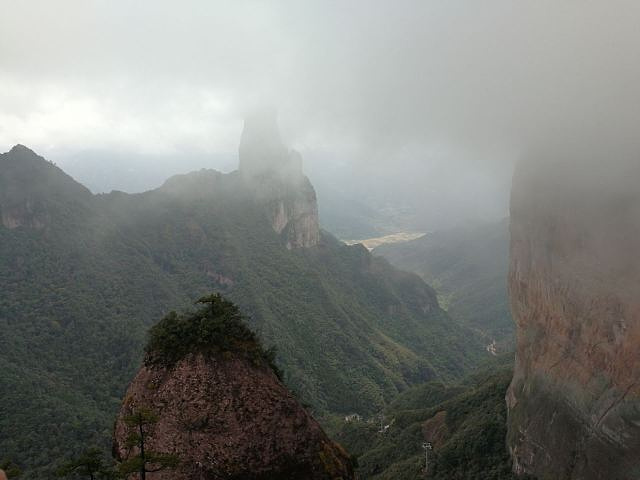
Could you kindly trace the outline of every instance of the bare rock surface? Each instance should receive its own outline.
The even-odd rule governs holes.
[[[438,448],[443,445],[449,437],[450,433],[446,423],[446,419],[447,415],[446,411],[439,411],[434,416],[427,420],[422,425],[422,431],[425,441],[431,442],[434,448]]]
[[[350,459],[344,450],[326,436],[319,425],[280,382],[271,370],[253,365],[247,360],[231,354],[221,354],[216,357],[190,354],[172,367],[144,366],[138,373],[128,389],[115,426],[114,452],[119,459],[126,459],[130,453],[126,443],[128,431],[124,418],[136,409],[148,408],[160,418],[152,428],[148,450],[178,455],[181,461],[177,470],[167,470],[152,474],[155,480],[274,479],[345,480],[354,478]]]
[[[509,417],[508,442],[515,472],[533,474],[542,479],[640,479],[640,254],[640,169],[637,162],[613,164],[583,162],[560,165],[521,165],[515,174],[511,204],[511,259],[509,280],[513,315],[517,325],[517,351],[514,377],[507,394]]]
[[[259,201],[264,205],[267,216],[274,230],[281,235],[287,248],[313,247],[319,243],[320,235],[317,200],[314,188],[302,171],[302,156],[297,152],[286,148],[280,137],[277,124],[275,110],[265,109],[252,113],[246,118],[239,149],[239,170],[247,188],[251,190]]]

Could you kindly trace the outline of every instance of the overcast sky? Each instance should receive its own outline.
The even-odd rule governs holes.
[[[52,157],[90,149],[148,154],[229,153],[237,148],[244,110],[256,104],[276,105],[286,142],[317,157],[380,169],[401,169],[414,173],[453,175],[460,170],[494,172],[549,142],[564,135],[593,136],[595,131],[635,138],[640,98],[640,2],[629,0],[446,0],[234,1],[94,0],[0,0],[0,151],[20,142]]]

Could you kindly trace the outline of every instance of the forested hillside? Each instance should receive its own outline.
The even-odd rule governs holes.
[[[399,268],[417,273],[438,292],[440,303],[447,311],[451,317],[472,328],[483,333],[488,342],[496,339],[498,351],[506,351],[513,348],[514,323],[511,317],[507,287],[509,244],[508,218],[499,222],[478,223],[452,229],[430,233],[419,239],[403,243],[383,245],[375,249],[373,253],[382,256]]]
[[[512,375],[512,359],[510,355],[496,358],[494,364],[489,368],[473,374],[456,384],[445,385],[439,382],[429,382],[409,389],[401,394],[377,417],[347,422],[339,421],[334,426],[334,437],[357,458],[359,475],[370,480],[416,480],[424,478],[447,480],[461,479],[511,480],[516,478],[511,471],[511,463],[506,444],[506,406],[504,397]],[[428,441],[432,447],[429,453],[429,475],[424,477],[425,452],[421,445]],[[380,417],[384,426],[389,426],[380,430]]]
[[[26,478],[44,478],[52,463],[90,444],[108,446],[114,415],[126,386],[140,362],[147,329],[170,309],[187,307],[204,294],[220,291],[237,303],[266,346],[276,345],[286,383],[318,412],[376,412],[408,386],[429,380],[452,381],[485,356],[480,339],[439,308],[434,291],[415,275],[402,272],[358,246],[347,247],[325,232],[316,247],[288,250],[272,228],[259,202],[238,182],[238,175],[204,171],[173,178],[157,190],[135,195],[117,193],[94,196],[53,165],[21,146],[0,157],[0,285],[0,411],[0,452],[27,469]]]

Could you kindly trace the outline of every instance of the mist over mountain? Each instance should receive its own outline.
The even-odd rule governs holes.
[[[356,168],[325,156],[311,153],[310,157],[305,154],[305,169],[317,192],[320,202],[320,220],[323,227],[343,239],[363,239],[404,231],[424,232],[444,229],[479,220],[494,221],[506,216],[511,169],[507,168],[494,177],[478,172],[452,176],[442,170],[424,173],[428,177],[441,179],[427,191],[419,176],[411,185],[404,180],[404,169]],[[138,193],[157,187],[168,177],[203,168],[211,168],[224,172],[235,170],[237,160],[235,152],[216,154],[197,152],[170,155],[123,153],[113,153],[106,151],[88,151],[74,154],[54,155],[55,162],[94,193],[107,193],[113,190]],[[479,201],[472,203],[466,202],[466,195],[476,195]],[[493,192],[490,196],[484,195],[489,191]]]
[[[462,226],[429,233],[415,240],[378,246],[373,251],[374,255],[380,255],[399,268],[417,273],[438,292],[440,303],[451,316],[479,332],[485,337],[491,351],[507,352],[513,350],[515,327],[511,315],[508,291],[509,234],[509,218],[496,222],[471,222]]]
[[[637,254],[640,237],[640,196],[636,185],[640,175],[640,163],[636,154],[627,156],[620,153],[615,162],[604,162],[601,149],[586,151],[580,163],[558,146],[553,157],[542,157],[538,164],[524,163],[517,169],[511,202],[511,232],[509,282],[513,314],[517,329],[516,367],[507,396],[509,419],[508,443],[515,473],[570,479],[637,478],[640,471],[640,389],[638,384],[640,319],[638,302],[640,265]]]
[[[1,212],[1,308],[2,379],[8,391],[1,398],[3,412],[0,444],[9,457],[29,467],[31,478],[50,470],[56,459],[65,457],[61,444],[75,453],[87,442],[105,445],[111,419],[124,388],[138,364],[146,329],[170,308],[185,307],[213,289],[236,301],[266,346],[278,345],[278,361],[287,384],[319,413],[373,413],[410,385],[434,378],[445,382],[458,378],[487,356],[479,336],[450,318],[439,306],[434,291],[415,275],[397,270],[359,245],[347,246],[319,229],[314,188],[302,173],[299,155],[281,147],[257,170],[240,155],[241,170],[226,174],[208,169],[169,178],[160,188],[140,194],[93,195],[61,170],[25,147],[18,146],[0,157]],[[262,137],[252,138],[251,123],[242,141],[259,149]],[[52,435],[34,435],[39,427],[53,431]]]
[[[344,192],[373,193],[369,206],[410,206],[421,229],[440,229],[477,214],[490,221],[507,216],[509,180],[514,162],[570,135],[587,145],[606,135],[620,137],[608,158],[615,158],[622,145],[633,141],[639,72],[633,58],[640,44],[634,20],[640,12],[637,3],[624,0],[612,4],[540,1],[515,6],[505,0],[493,0],[477,6],[458,1],[443,3],[404,0],[395,6],[383,1],[357,1],[345,8],[335,3],[275,1],[265,5],[241,1],[228,6],[193,0],[186,7],[143,1],[132,7],[121,2],[81,4],[67,0],[59,8],[73,12],[57,23],[49,21],[58,9],[43,1],[32,0],[11,7],[0,20],[0,41],[4,60],[0,75],[0,145],[27,144],[69,170],[66,159],[82,151],[95,151],[133,158],[137,155],[177,157],[226,155],[234,150],[246,111],[256,105],[277,105],[285,139],[307,158],[309,175],[322,197],[324,180],[312,168],[343,166]],[[101,189],[142,190],[159,184],[158,176],[137,187],[125,181],[97,186]],[[170,169],[173,175],[213,165],[202,164]],[[26,39],[22,32],[36,28],[42,35]],[[80,179],[93,189],[96,183]]]
[[[640,3],[632,0],[487,0],[483,2],[419,0],[236,0],[137,0],[0,0],[0,221],[0,478],[41,479],[59,475],[113,478],[114,468],[131,479],[201,477],[219,480],[290,480],[296,476],[334,480],[361,476],[362,480],[473,479],[640,480],[640,303],[640,134]],[[143,347],[154,331],[182,356],[174,364],[151,365]],[[210,309],[192,311],[198,298]],[[115,457],[106,452],[115,438]]]

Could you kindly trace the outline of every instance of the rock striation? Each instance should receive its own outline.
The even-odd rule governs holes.
[[[281,235],[287,248],[313,247],[319,243],[320,235],[316,194],[312,185],[302,171],[302,157],[298,152],[287,149],[281,139],[277,126],[275,109],[263,109],[253,113],[246,118],[239,149],[239,170],[245,185],[263,205],[274,230]]]
[[[640,255],[640,188],[640,168],[637,161],[604,164],[586,160],[581,162],[542,162],[522,164],[515,173],[511,203],[511,255],[509,281],[513,316],[517,325],[517,347],[515,373],[507,394],[509,417],[508,443],[515,473],[535,475],[538,479],[640,479]]]
[[[179,455],[180,464],[177,469],[154,473],[153,478],[159,480],[205,480],[230,479],[257,480],[300,479],[311,480],[354,479],[350,458],[342,448],[327,437],[318,424],[281,383],[271,370],[256,365],[237,355],[228,353],[217,355],[190,354],[171,367],[146,365],[138,372],[128,389],[115,426],[114,452],[117,458],[126,459],[130,452],[127,442],[128,431],[124,418],[137,408],[145,408],[154,412],[159,419],[149,437],[148,450]]]

